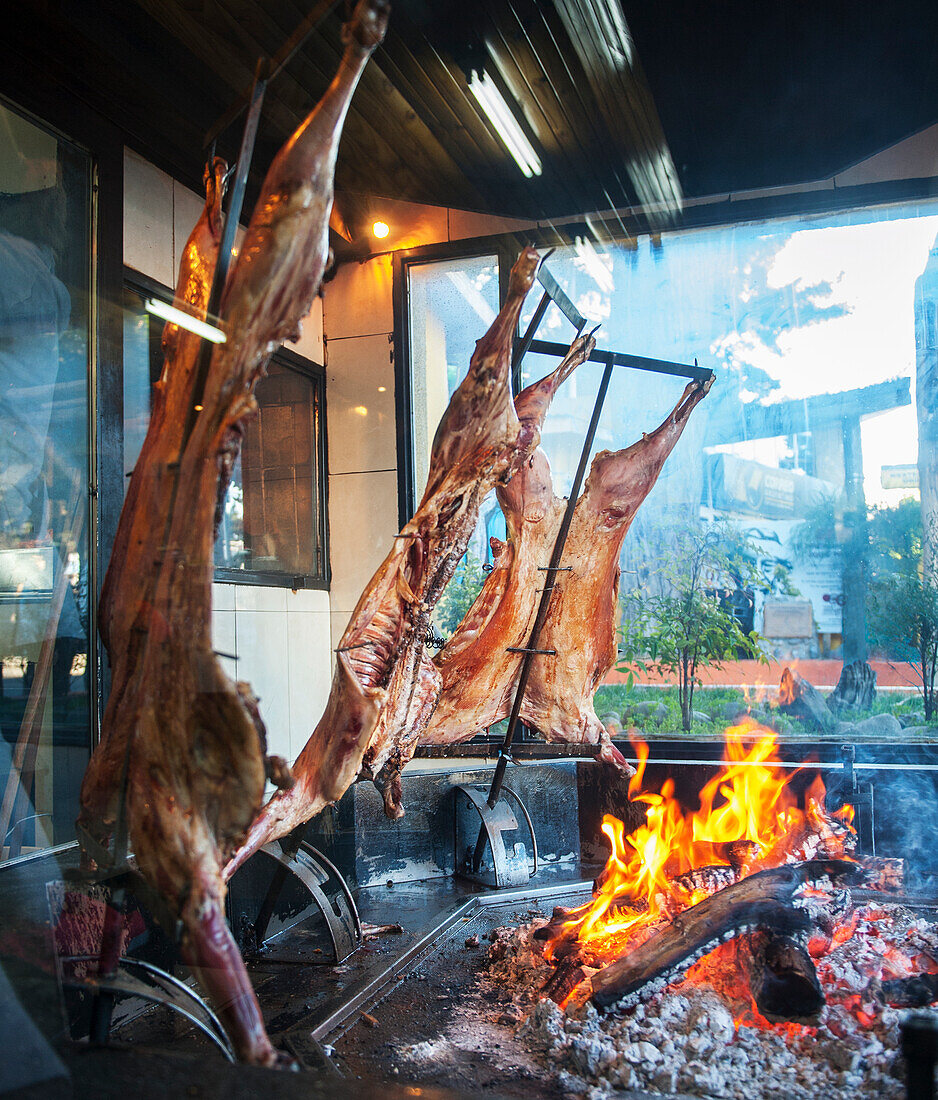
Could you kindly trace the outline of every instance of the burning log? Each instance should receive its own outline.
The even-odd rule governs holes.
[[[905,1008],[925,1007],[938,1001],[938,974],[917,974],[909,977],[883,981],[881,988],[882,999],[891,1006]]]
[[[904,859],[895,857],[884,857],[864,856],[859,860],[864,872],[864,889],[893,894],[902,894],[904,887]]]
[[[747,974],[751,993],[761,1014],[771,1021],[805,1019],[816,1015],[824,1005],[825,1000],[813,962],[807,950],[790,937],[762,931],[751,934],[741,942],[739,955]]]
[[[783,672],[779,690],[779,705],[781,710],[808,723],[813,727],[824,732],[832,732],[836,719],[823,698],[815,687],[797,673],[786,667]]]
[[[848,664],[844,664],[836,687],[826,702],[829,708],[836,713],[846,709],[870,710],[876,691],[876,673],[866,661],[857,660]]]
[[[856,864],[841,860],[813,860],[762,871],[726,888],[675,917],[663,931],[653,936],[634,951],[599,971],[590,980],[590,997],[597,1006],[607,1007],[617,1002],[635,1003],[644,990],[657,988],[673,980],[714,947],[740,933],[768,930],[777,935],[789,935],[807,930],[809,922],[807,915],[793,903],[798,886],[829,876],[833,879],[850,879],[858,873]]]
[[[690,897],[702,900],[701,894],[709,897],[721,890],[737,882],[740,876],[732,866],[720,865],[708,865],[702,867],[689,870],[673,877],[672,882]]]

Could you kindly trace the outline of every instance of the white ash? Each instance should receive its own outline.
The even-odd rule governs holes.
[[[855,921],[854,933],[838,946],[811,944],[814,952],[827,951],[816,963],[827,1003],[812,1026],[790,1023],[758,1026],[750,1011],[753,1026],[735,1026],[734,1015],[746,1017],[748,1006],[734,997],[730,945],[701,961],[691,974],[658,990],[645,1003],[601,1014],[591,1005],[563,1012],[552,1000],[542,998],[541,989],[553,969],[532,944],[531,933],[545,921],[491,933],[490,976],[494,984],[514,990],[513,1000],[526,1016],[517,1033],[553,1069],[556,1082],[569,1095],[597,1100],[624,1089],[702,1097],[848,1100],[855,1097],[902,1097],[904,1069],[898,1054],[899,1023],[905,1013],[877,1002],[876,992],[882,980],[938,968],[938,934],[934,925],[901,907],[883,904],[853,910],[841,927],[839,938],[845,938]]]

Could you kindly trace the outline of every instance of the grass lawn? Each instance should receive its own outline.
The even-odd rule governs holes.
[[[751,704],[739,688],[705,687],[695,689],[693,707],[695,716],[690,733],[683,731],[677,688],[642,685],[604,684],[595,692],[594,705],[597,715],[605,724],[615,720],[624,734],[631,727],[646,737],[681,737],[722,740],[725,728],[733,724],[736,714],[745,713],[748,706],[756,720],[776,730],[783,740],[853,739],[845,726],[834,733],[822,734],[768,704],[775,692],[754,688],[750,693]],[[925,727],[921,697],[912,693],[878,692],[871,710],[844,715],[844,722],[854,724],[877,714],[891,714],[910,727]],[[919,741],[938,740],[938,723],[908,735],[908,739]],[[862,740],[863,730],[856,736]]]

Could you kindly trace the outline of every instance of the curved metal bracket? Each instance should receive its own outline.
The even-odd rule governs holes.
[[[295,954],[288,943],[277,943],[277,955],[271,953],[271,947],[281,936],[301,923],[317,919],[323,921],[332,947],[332,956],[321,956],[323,962],[343,962],[362,942],[361,922],[350,890],[342,875],[329,859],[305,841],[292,851],[280,841],[273,841],[259,851],[277,863],[273,873],[254,857],[234,877],[229,887],[231,922],[236,929],[245,953],[263,952],[266,959],[274,961],[311,963],[309,942]]]
[[[537,870],[537,853],[536,838],[530,816],[520,797],[507,787],[503,787],[504,792],[510,795],[521,810],[531,835],[534,852],[533,869],[529,868],[527,852],[524,843],[520,841],[507,842],[504,834],[518,830],[518,820],[507,801],[499,799],[494,808],[489,806],[487,789],[478,786],[462,785],[455,788],[456,804],[456,861],[458,873],[467,878],[491,886],[502,887],[524,885]],[[472,869],[472,849],[478,830],[478,817],[488,842],[488,847],[492,854],[492,870]]]
[[[229,1061],[235,1062],[235,1053],[221,1022],[202,998],[186,984],[164,970],[138,959],[126,957],[120,958],[119,969],[109,976],[100,977],[96,974],[78,974],[73,971],[79,966],[95,968],[99,962],[97,956],[74,956],[61,959],[62,988],[86,991],[93,994],[106,993],[116,996],[132,996],[167,1008],[185,1018],[214,1043]]]
[[[531,838],[533,854],[533,866],[530,872],[530,877],[536,876],[538,869],[538,852],[536,836],[531,817],[519,794],[506,785],[503,785],[502,791],[513,798],[519,807],[528,827]]]

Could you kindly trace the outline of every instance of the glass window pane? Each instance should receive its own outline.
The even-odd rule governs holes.
[[[408,266],[409,339],[410,355],[415,499],[419,501],[426,485],[430,450],[436,427],[452,394],[467,372],[476,342],[494,320],[499,307],[498,271],[497,256],[489,255]]]
[[[708,573],[709,592],[744,629],[760,633],[769,666],[736,655],[721,675],[703,670],[704,684],[778,685],[781,668],[792,663],[825,694],[834,688],[844,662],[867,656],[878,676],[877,710],[902,710],[905,737],[934,740],[938,727],[938,699],[922,699],[921,641],[938,634],[938,203],[932,201],[662,234],[621,244],[580,241],[553,254],[548,268],[591,324],[600,323],[599,347],[711,368],[717,377],[711,394],[694,415],[625,539],[621,559],[623,600],[669,591],[668,569],[677,564],[680,531],[725,530],[720,548],[735,555],[731,573]],[[464,368],[484,324],[456,294],[448,265],[434,263],[410,268],[410,324],[413,353],[415,463],[419,480],[425,477],[427,449],[441,409],[448,363]],[[625,448],[663,420],[684,388],[681,379],[616,367],[593,450]],[[602,371],[601,364],[589,363],[563,385],[547,417],[542,436],[558,495],[568,493]],[[537,336],[567,344],[573,331],[558,309],[550,307]],[[497,510],[485,510],[471,549],[484,562],[484,534],[501,534]],[[526,385],[552,370],[557,360],[528,354],[521,377]],[[784,735],[812,739],[817,731],[781,720]],[[539,297],[530,295],[520,324],[525,329]],[[460,338],[458,358],[450,354],[450,330]]]
[[[320,482],[318,438],[320,407],[318,382],[274,361],[269,365],[267,377],[259,381],[255,391],[259,412],[248,424],[225,504],[222,523],[215,549],[215,565],[221,568],[291,575],[320,576],[322,553],[320,538],[318,487]]]
[[[868,654],[880,678],[880,707],[914,688],[914,609],[897,625],[895,610],[902,594],[922,573],[922,552],[938,542],[938,467],[936,319],[938,312],[938,203],[873,208],[823,217],[795,218],[641,238],[629,248],[580,242],[550,258],[551,271],[591,323],[603,322],[597,337],[600,347],[712,367],[718,376],[711,395],[698,409],[624,542],[622,594],[663,586],[660,567],[671,551],[676,527],[726,522],[743,540],[750,567],[732,601],[742,626],[759,631],[774,663],[766,670],[751,662],[735,662],[727,682],[777,681],[778,665],[794,661],[823,690],[836,685],[842,660]],[[682,381],[620,368],[613,376],[595,448],[623,448],[661,420],[681,393]],[[560,493],[569,487],[602,366],[589,363],[561,390],[547,418],[543,438]],[[539,335],[566,342],[570,327],[554,307],[546,316]],[[553,363],[529,354],[522,369],[525,384],[545,373]]]
[[[259,412],[248,421],[226,498],[214,556],[216,568],[248,574],[324,579],[324,520],[321,493],[321,432],[322,382],[279,361],[276,355],[254,390]],[[162,336],[163,322],[145,311],[143,302],[152,295],[171,301],[171,291],[140,290],[128,285],[124,295],[124,470],[127,483],[148,428],[153,385],[163,369]]]
[[[88,155],[7,107],[0,104],[0,670],[0,713],[3,741],[0,751],[0,782],[5,790],[0,820],[0,859],[73,839],[80,781],[89,755],[91,732],[89,653],[90,620],[89,579],[88,417],[91,166]]]

